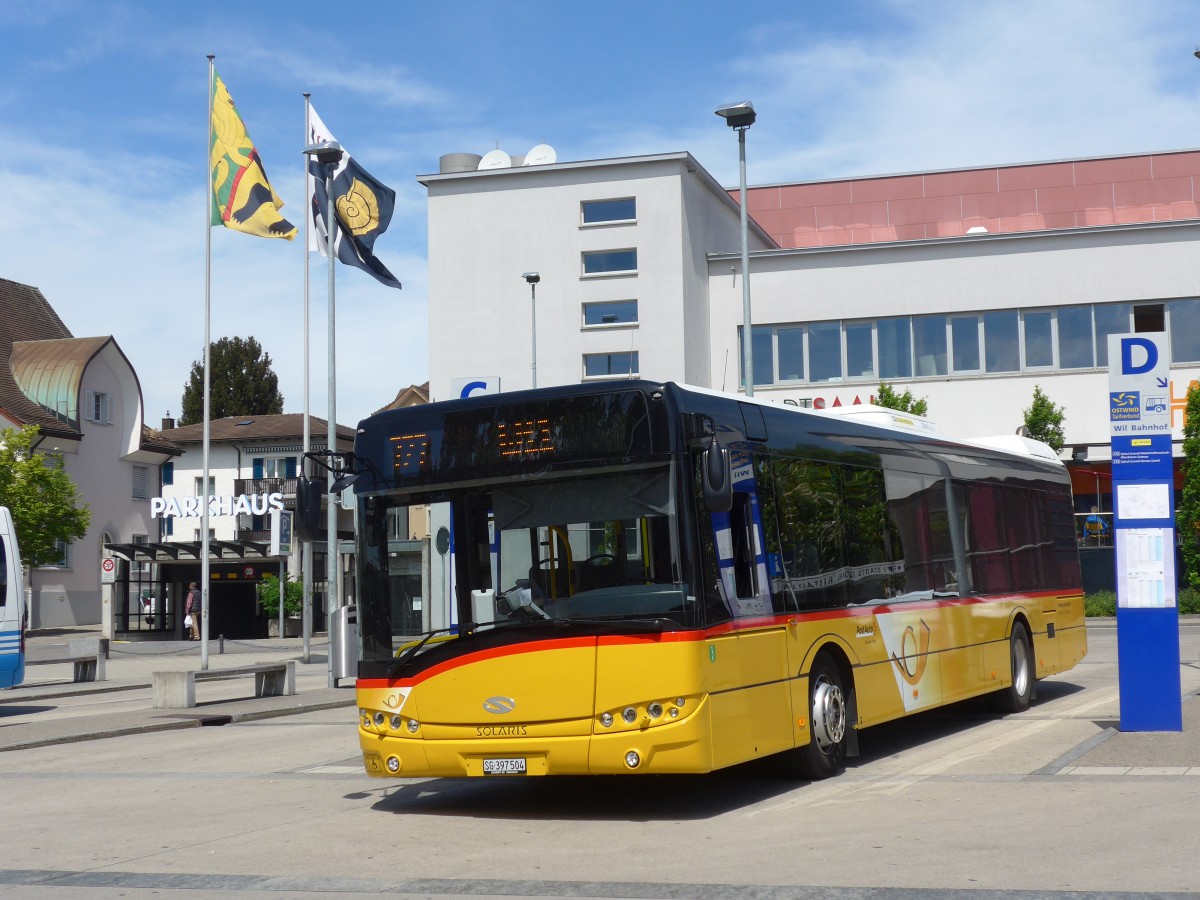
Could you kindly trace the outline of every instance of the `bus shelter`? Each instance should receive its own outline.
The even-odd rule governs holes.
[[[201,582],[203,545],[196,541],[163,543],[105,543],[104,554],[119,561],[112,588],[115,637],[127,640],[187,640],[184,606],[189,582]],[[213,638],[249,639],[267,637],[267,618],[258,604],[257,586],[265,574],[279,576],[279,558],[270,555],[270,546],[266,542],[209,539],[209,635]],[[314,631],[323,626],[324,582],[313,584]]]

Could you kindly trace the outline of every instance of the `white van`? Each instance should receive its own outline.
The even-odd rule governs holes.
[[[25,658],[25,631],[23,574],[12,516],[7,508],[0,506],[0,689],[12,687],[22,683],[24,678]]]

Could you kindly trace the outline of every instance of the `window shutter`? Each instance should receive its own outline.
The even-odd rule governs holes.
[[[133,499],[148,499],[147,483],[148,481],[148,467],[135,464],[132,468],[132,495]]]
[[[297,459],[293,456],[286,457],[285,468],[285,477],[288,479],[292,479],[296,478],[297,468]]]
[[[106,393],[99,395],[101,402],[101,408],[99,412],[98,420],[104,424],[112,424],[112,396]]]
[[[88,390],[85,395],[85,403],[82,418],[88,421],[95,421],[95,415],[96,395],[94,391]]]
[[[262,457],[257,457],[252,460],[253,468],[252,477],[256,480],[261,480],[264,476],[264,461]]]
[[[161,485],[173,485],[173,462],[167,462],[162,464],[161,469]]]

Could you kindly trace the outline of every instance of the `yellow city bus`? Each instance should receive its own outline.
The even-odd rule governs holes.
[[[1028,708],[1036,679],[1072,668],[1087,651],[1069,475],[1048,447],[1010,435],[1011,447],[952,441],[928,432],[921,420],[878,411],[885,424],[676,385],[630,380],[476,397],[384,412],[360,422],[355,446],[359,736],[367,773],[383,777],[700,773],[770,756],[801,777],[822,778],[837,772],[868,726],[988,693],[1005,712]],[[415,637],[402,624],[413,600],[389,550],[389,535],[408,536],[410,517],[427,514],[449,539],[440,547],[451,607],[447,626]]]

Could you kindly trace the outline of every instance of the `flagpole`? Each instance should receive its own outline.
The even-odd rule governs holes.
[[[335,213],[333,183],[333,164],[327,164],[326,171],[327,207],[325,224],[327,239],[328,271],[328,394],[327,450],[331,452],[337,452],[336,431],[335,296]],[[330,638],[330,651],[328,655],[328,687],[337,687],[333,667],[333,636],[332,621],[333,613],[339,606],[338,574],[339,570],[337,528],[337,498],[327,493],[327,550],[326,555],[327,587],[326,598],[327,628]],[[327,473],[327,490],[333,489],[334,473],[331,466]]]
[[[302,157],[304,163],[305,205],[304,264],[303,337],[303,454],[310,452],[310,381],[309,362],[310,340],[309,332],[310,316],[310,230],[312,226],[311,198],[309,194],[309,157]],[[307,665],[310,661],[310,647],[312,626],[311,591],[312,541],[302,541],[302,583],[303,589],[302,622],[303,644],[302,661]],[[304,147],[310,143],[310,93],[305,92],[305,132]],[[305,476],[306,456],[302,456],[299,475]]]
[[[203,418],[201,504],[201,608],[200,612],[201,656],[201,670],[208,670],[210,559],[209,531],[210,427],[210,331],[211,309],[211,242],[213,189],[211,164],[212,144],[212,122],[214,91],[214,54],[206,56],[209,64],[208,97],[205,157],[206,186],[205,235],[205,270]]]

